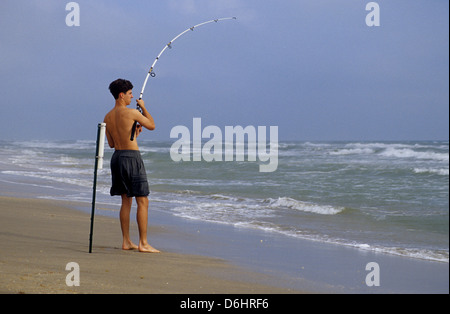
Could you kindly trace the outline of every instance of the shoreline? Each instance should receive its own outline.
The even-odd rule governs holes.
[[[277,278],[274,284],[296,290],[307,291],[311,293],[365,294],[407,293],[411,294],[430,293],[449,293],[449,263],[411,258],[315,241],[288,237],[258,230],[234,227],[229,225],[191,220],[175,217],[163,212],[153,211],[149,219],[162,224],[169,231],[152,239],[176,252],[192,252],[225,260],[235,265]],[[366,281],[370,271],[365,268],[373,261],[380,266],[381,286],[367,286]]]
[[[270,276],[254,272],[232,265],[221,259],[204,256],[169,252],[155,254],[132,251],[123,251],[120,246],[121,242],[120,224],[117,219],[99,215],[95,217],[93,252],[88,254],[90,216],[75,209],[67,202],[17,198],[0,196],[0,216],[1,244],[0,271],[0,293],[38,294],[43,293],[152,293],[173,294],[186,293],[193,294],[230,293],[273,294],[300,293],[301,291],[277,287],[261,283],[273,280]],[[65,270],[69,262],[76,262],[80,269],[80,286],[66,286],[66,277],[71,272]],[[158,234],[167,232],[164,228],[150,225],[149,239]]]
[[[20,289],[13,290],[5,289],[4,274],[13,281],[22,283],[25,288],[30,278],[26,268],[36,269],[35,274],[59,275],[59,288],[53,290],[39,289],[33,292],[29,289],[24,293],[341,293],[366,294],[391,293],[449,293],[449,270],[448,263],[429,261],[374,252],[307,240],[301,240],[263,231],[177,217],[157,208],[157,204],[150,200],[149,215],[149,243],[163,252],[162,257],[138,257],[144,253],[122,251],[120,226],[118,218],[118,208],[97,203],[94,231],[93,254],[88,254],[91,203],[82,202],[42,199],[42,195],[47,195],[47,187],[34,187],[27,189],[20,184],[12,186],[6,182],[0,182],[1,191],[0,202],[0,233],[2,240],[0,260],[0,293],[20,293]],[[147,277],[152,273],[152,263],[170,266],[167,270],[190,267],[196,268],[207,289],[189,287],[185,281],[175,287],[163,287],[159,290],[144,287],[121,290],[120,278],[109,278],[113,273],[127,282],[127,276],[135,278],[132,273],[121,274],[120,267],[103,266],[103,272],[92,257],[97,255],[103,263],[110,263],[111,259],[120,261],[125,265],[134,264],[128,259],[150,260]],[[91,286],[84,290],[68,289],[64,281],[67,274],[64,267],[69,262],[75,261],[54,257],[58,262],[57,268],[39,267],[39,255],[46,256],[45,251],[59,255],[65,252],[68,257],[74,256],[84,263],[81,269],[94,267],[87,276],[92,276]],[[375,261],[380,267],[381,285],[369,287],[365,281],[367,275],[366,266]],[[16,251],[27,251],[28,247],[23,241],[20,229],[28,232],[27,239],[31,239],[33,247],[29,254],[21,253],[21,259],[31,261],[17,266],[17,259],[12,258]],[[137,229],[133,205],[130,230],[133,240],[137,240]],[[46,219],[31,215],[25,216],[14,208],[18,207],[29,212],[46,214]],[[94,288],[96,282],[101,283],[105,280],[112,280],[116,284],[115,288],[105,286]],[[51,246],[61,242],[66,239],[66,245],[74,245],[75,249],[60,245],[57,249]],[[57,235],[51,241],[45,234],[48,229]],[[58,218],[64,227],[51,225],[53,218]],[[196,261],[196,267],[190,262],[183,263],[187,256]],[[211,283],[225,281],[224,285],[211,287]],[[46,249],[41,252],[38,248],[44,245]],[[51,228],[37,228],[49,224]],[[72,221],[62,218],[74,217]],[[26,226],[34,227],[30,231]],[[60,217],[59,213],[66,213]]]

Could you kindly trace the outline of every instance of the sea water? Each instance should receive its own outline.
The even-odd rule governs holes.
[[[278,169],[270,173],[259,172],[259,163],[249,161],[211,162],[203,161],[175,162],[170,157],[171,141],[142,141],[140,147],[147,171],[151,192],[151,209],[160,211],[191,221],[204,221],[246,229],[259,230],[289,239],[304,239],[375,252],[404,256],[410,258],[449,263],[449,141],[357,142],[279,142],[278,147]],[[0,141],[0,182],[25,188],[45,187],[45,194],[37,197],[83,202],[90,211],[95,155],[95,141],[78,140],[74,141]],[[107,148],[105,152],[104,169],[98,171],[97,204],[100,213],[117,212],[120,198],[109,196],[110,178],[109,161],[113,151]]]

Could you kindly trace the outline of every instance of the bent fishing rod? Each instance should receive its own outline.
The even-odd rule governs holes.
[[[160,58],[167,48],[171,49],[172,47],[173,42],[183,35],[189,31],[194,31],[195,28],[211,23],[226,20],[234,20],[238,18],[234,17],[227,17],[225,18],[221,18],[207,21],[188,28],[179,34],[175,37],[167,44],[164,47],[160,52],[155,59],[148,72],[144,82],[141,90],[139,99],[142,99],[143,94],[148,80],[150,76],[155,78],[156,74],[154,71],[154,68],[156,64]],[[132,128],[130,140],[133,141],[134,139],[137,125],[137,121],[135,121]],[[142,111],[138,104],[136,110],[139,110],[142,114]]]

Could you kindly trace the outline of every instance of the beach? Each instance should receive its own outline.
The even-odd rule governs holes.
[[[256,294],[343,293],[448,293],[448,265],[381,254],[375,254],[348,248],[305,241],[294,250],[291,243],[260,233],[251,234],[217,228],[211,225],[186,224],[152,215],[157,221],[150,225],[149,241],[163,253],[153,254],[122,250],[119,220],[101,215],[95,215],[92,253],[88,253],[90,215],[75,209],[79,204],[61,201],[0,197],[0,229],[1,245],[0,268],[0,293],[17,294],[125,294],[134,293],[157,294]],[[368,287],[365,280],[369,273],[365,268],[369,261],[376,261],[381,267],[381,285]],[[66,270],[67,264],[73,262],[79,264],[80,286],[67,286],[66,279],[72,269]],[[137,240],[137,228],[135,222],[130,229]],[[293,260],[297,265],[295,270],[289,267]],[[202,254],[188,254],[189,251]],[[228,258],[216,257],[222,255]]]
[[[119,221],[120,197],[110,197],[109,151],[105,159],[105,168],[99,172],[92,253],[88,254],[93,171],[92,154],[95,143],[88,141],[0,142],[0,293],[83,293],[242,294],[352,293],[357,294],[401,293],[449,293],[448,238],[448,143],[280,143],[280,164],[275,176],[257,173],[257,165],[252,163],[175,163],[168,159],[168,143],[146,142],[141,146],[151,187],[149,214],[149,243],[163,253],[148,254],[121,250],[121,235]],[[70,272],[66,267],[72,261],[80,267],[80,286],[66,286],[66,278]],[[137,242],[136,208],[134,203],[132,210],[132,239]]]
[[[95,221],[93,253],[88,253],[90,215],[72,209],[62,202],[42,200],[0,197],[0,225],[1,245],[0,268],[0,293],[50,294],[93,293],[105,294],[138,293],[202,294],[219,293],[255,293],[259,294],[274,293],[293,293],[298,291],[260,284],[264,281],[270,281],[270,276],[259,274],[231,265],[224,260],[196,255],[163,252],[159,254],[148,254],[135,251],[123,251],[120,246],[121,242],[120,227],[118,220],[103,216],[97,216]],[[66,265],[71,262],[78,263],[80,271],[80,286],[69,286],[65,283],[70,271],[66,271]],[[151,226],[149,239],[155,234],[165,232],[163,227]]]

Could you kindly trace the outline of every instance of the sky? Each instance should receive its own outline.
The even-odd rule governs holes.
[[[0,140],[95,140],[98,124],[114,105],[114,100],[108,89],[109,83],[118,78],[129,79],[134,85],[133,94],[137,99],[151,64],[157,55],[172,38],[189,27],[212,19],[234,16],[238,19],[208,24],[183,35],[161,57],[155,67],[156,77],[149,78],[143,98],[156,123],[156,130],[142,133],[139,138],[146,140],[170,140],[170,130],[180,124],[192,130],[193,118],[201,118],[202,126],[214,125],[224,130],[226,126],[278,126],[279,140],[319,141],[354,140],[449,140],[449,2],[445,0],[378,0],[380,26],[367,26],[366,16],[377,12],[365,9],[369,0],[132,0],[79,0],[79,26],[67,26],[66,15],[76,13],[65,8],[70,1],[56,0],[0,0]]]

